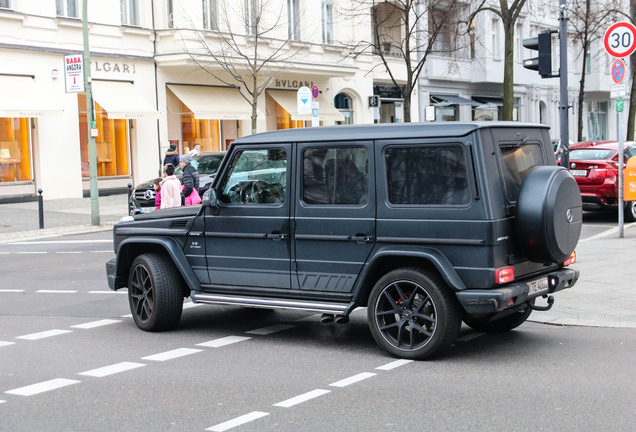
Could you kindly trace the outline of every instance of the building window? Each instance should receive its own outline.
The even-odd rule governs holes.
[[[500,35],[499,20],[493,17],[491,25],[491,32],[492,42],[491,40],[492,48],[492,56],[493,60],[500,60],[501,58]]]
[[[353,124],[353,109],[352,102],[349,96],[343,93],[338,93],[334,99],[334,104],[335,108],[339,110],[345,117],[345,119],[336,121],[336,124],[340,125],[343,124]]]
[[[56,0],[56,14],[57,16],[73,18],[78,18],[77,0]]]
[[[0,8],[9,9],[11,8],[11,1],[9,0],[0,0]]]
[[[259,10],[257,0],[244,0],[244,17],[246,28],[246,33],[253,35],[257,34],[258,28],[259,14]]]
[[[203,12],[203,28],[209,30],[218,30],[218,25],[217,0],[202,0]]]
[[[288,6],[288,35],[289,39],[298,41],[300,38],[300,19],[299,0],[287,0]]]
[[[515,48],[514,54],[516,63],[520,63],[522,62],[522,58],[521,58],[523,46],[522,43],[522,28],[523,28],[521,24],[516,25],[515,38]]]
[[[95,139],[97,158],[97,177],[130,176],[130,146],[128,120],[122,119],[108,119],[107,113],[99,104],[94,102],[94,115],[98,131],[98,135]],[[86,103],[86,94],[78,94],[81,160],[83,177],[89,177],[88,131]]]
[[[324,44],[333,44],[333,5],[331,0],[323,0],[321,5],[322,9],[322,40]]]
[[[121,0],[121,19],[122,25],[139,26],[139,5],[138,0]]]
[[[465,35],[461,28],[464,24],[461,17],[465,10],[457,5],[449,8],[436,7],[431,9],[428,21],[428,30],[429,34],[436,34],[432,49],[437,54],[461,58],[467,58],[471,55],[470,48],[470,35]]]
[[[608,102],[602,102],[592,101],[589,103],[588,126],[588,140],[603,140],[607,139],[607,125],[608,119],[607,112]]]
[[[196,119],[191,110],[181,101],[181,130],[184,154],[193,149],[195,143],[201,144],[201,151],[215,151],[224,150],[221,146],[220,120],[202,119]]]
[[[374,42],[374,53],[382,53],[385,55],[390,55],[399,56],[402,39],[402,28],[401,24],[402,20],[401,13],[397,7],[387,2],[383,2],[373,7],[372,12],[372,27]]]
[[[0,182],[32,181],[31,156],[31,143],[30,127],[31,123],[29,118],[0,118]]]
[[[170,28],[174,28],[174,11],[173,0],[167,0],[167,27]]]

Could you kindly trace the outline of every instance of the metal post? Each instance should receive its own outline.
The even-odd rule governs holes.
[[[132,208],[131,195],[132,197],[132,189],[133,187],[131,183],[130,183],[126,186],[128,186],[128,215],[131,216],[133,211]]]
[[[38,190],[39,197],[38,195],[38,200],[39,220],[39,229],[44,229],[44,220],[43,201],[43,197],[42,195],[43,191],[40,187]]]
[[[569,170],[569,129],[568,116],[569,112],[568,89],[567,49],[567,19],[566,8],[567,10],[566,0],[559,0],[560,12],[559,44],[560,52],[560,65],[559,69],[560,85],[560,100],[559,104],[560,122],[560,141],[562,149],[561,160],[561,165]]]
[[[91,201],[91,225],[100,225],[99,202],[97,175],[97,161],[95,140],[91,133],[91,129],[94,128],[94,119],[92,93],[91,68],[90,61],[90,53],[88,37],[87,4],[87,0],[83,0],[83,8],[82,12],[83,20],[83,35],[84,57],[85,88],[86,94],[88,137],[89,163],[90,193]]]
[[[624,237],[624,176],[624,142],[622,136],[622,128],[623,112],[618,112],[618,184],[618,235],[620,239]]]

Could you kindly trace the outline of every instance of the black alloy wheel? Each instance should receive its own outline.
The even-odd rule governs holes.
[[[427,358],[450,346],[455,339],[461,326],[461,315],[459,306],[454,296],[437,275],[414,268],[393,270],[378,281],[372,291],[368,306],[368,318],[372,334],[379,345],[393,355],[409,359],[422,359]]]
[[[625,202],[624,220],[628,222],[636,222],[636,201]]]
[[[163,255],[149,253],[138,256],[133,262],[129,276],[128,298],[130,307],[135,323],[140,329],[148,331],[161,331],[173,328],[178,324],[182,313],[183,303],[183,281],[172,261]]]

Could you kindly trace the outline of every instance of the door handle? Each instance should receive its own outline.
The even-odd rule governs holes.
[[[287,234],[283,234],[271,233],[272,234],[267,234],[267,238],[276,241],[285,240],[289,237],[288,236]]]
[[[372,236],[360,235],[355,235],[357,236],[352,236],[350,237],[351,241],[359,243],[369,243],[373,242],[373,238]]]

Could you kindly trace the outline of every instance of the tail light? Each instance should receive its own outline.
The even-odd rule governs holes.
[[[614,177],[618,176],[618,168],[616,165],[612,164],[608,164],[607,166],[599,167],[593,167],[591,171],[600,177]]]
[[[575,263],[576,261],[576,253],[577,252],[573,251],[570,256],[563,264],[565,266],[567,266]]]
[[[514,281],[514,267],[503,267],[495,269],[495,283],[500,284],[509,283]]]

